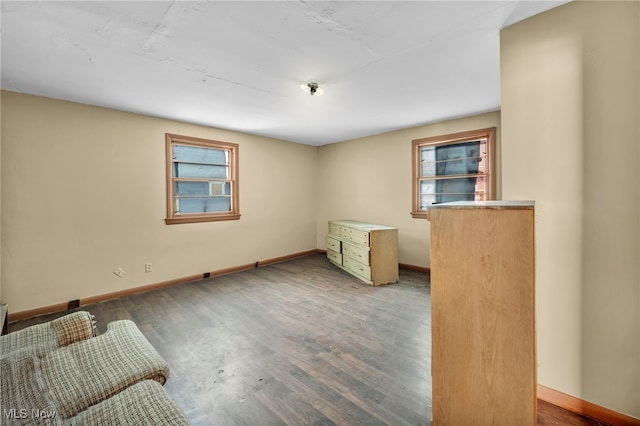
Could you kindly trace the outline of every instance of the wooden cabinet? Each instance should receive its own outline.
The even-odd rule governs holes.
[[[490,426],[536,425],[536,367],[534,269],[534,202],[496,202],[479,203],[465,202],[434,205],[429,212],[431,231],[432,368],[433,426],[457,425]]]
[[[337,266],[366,282],[373,285],[395,283],[399,280],[398,263],[397,236],[397,228],[348,220],[329,221],[329,230],[326,241],[328,259]]]

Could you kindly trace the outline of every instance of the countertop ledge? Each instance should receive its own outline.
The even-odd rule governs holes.
[[[497,200],[493,201],[469,201],[451,202],[431,205],[428,209],[455,208],[484,208],[507,209],[530,209],[534,207],[536,201],[526,200]]]

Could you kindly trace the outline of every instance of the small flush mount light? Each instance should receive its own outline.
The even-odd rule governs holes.
[[[314,95],[320,96],[323,94],[323,90],[320,88],[316,82],[309,82],[311,83],[301,85],[301,89],[306,92],[313,96]]]

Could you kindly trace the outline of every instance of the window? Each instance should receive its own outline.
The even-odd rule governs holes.
[[[413,162],[413,198],[412,217],[417,218],[426,218],[429,206],[440,203],[456,201],[482,201],[494,199],[494,180],[493,155],[495,144],[495,127],[472,131],[414,140],[412,152]]]
[[[229,143],[170,134],[166,134],[167,170],[167,224],[188,223],[239,219],[238,180],[238,145]]]

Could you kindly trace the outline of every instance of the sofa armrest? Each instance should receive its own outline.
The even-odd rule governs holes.
[[[96,335],[93,317],[90,313],[83,311],[79,311],[64,316],[55,320],[38,324],[13,332],[0,336],[0,357],[10,356],[13,352],[19,352],[25,354],[30,353],[38,356],[61,347],[77,342],[88,339]]]
[[[77,311],[52,321],[51,326],[57,339],[59,347],[66,346],[70,344],[91,338],[96,336],[96,330],[94,316],[85,311]]]

